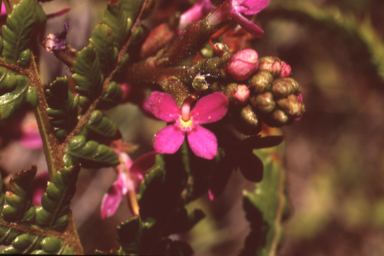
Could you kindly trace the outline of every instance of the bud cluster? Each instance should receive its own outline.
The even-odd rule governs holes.
[[[233,120],[232,123],[242,132],[246,134],[255,134],[260,131],[262,122],[271,127],[279,127],[290,124],[301,117],[305,111],[305,107],[301,95],[301,88],[295,79],[289,77],[291,73],[291,67],[287,64],[276,57],[264,57],[260,59],[257,58],[257,53],[252,50],[248,49],[235,54],[231,59],[226,69],[226,73],[230,75],[236,81],[221,87],[221,89],[228,98],[231,105],[230,112]]]

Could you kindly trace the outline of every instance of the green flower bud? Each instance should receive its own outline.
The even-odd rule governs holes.
[[[286,78],[282,78],[284,79],[278,79],[274,80],[272,87],[272,91],[274,96],[278,98],[285,98],[287,97],[294,92],[294,88],[291,82],[286,80],[288,79]]]
[[[273,81],[273,77],[272,74],[267,71],[260,71],[250,79],[248,84],[251,91],[255,92],[256,93],[263,93],[266,91],[270,90],[272,81]]]
[[[266,93],[251,97],[251,105],[255,108],[259,109],[260,111],[264,113],[268,113],[272,111],[275,107],[275,101],[274,101],[272,93],[268,92],[266,92]]]
[[[236,121],[235,119],[233,123],[236,128],[241,132],[248,135],[253,135],[259,133],[261,129],[261,122],[256,114],[252,109],[250,105],[246,105],[246,106],[240,109],[236,116],[237,116]]]
[[[301,93],[302,91],[301,87],[297,81],[295,79],[291,78],[284,78],[284,80],[288,82],[292,85],[293,89],[293,93],[297,95]]]
[[[277,122],[282,125],[287,123],[289,118],[288,119],[288,115],[283,111],[279,109],[275,109],[277,110],[273,111],[272,116],[273,120]]]
[[[278,106],[281,107],[282,110],[289,115],[298,118],[296,117],[301,117],[303,113],[303,103],[298,99],[296,95],[291,95],[287,98],[281,99],[277,101]]]
[[[282,68],[281,66],[281,62],[279,58],[271,56],[266,56],[268,57],[264,57],[259,60],[259,70],[262,71],[267,71],[271,73],[274,77],[279,77],[281,73]]]

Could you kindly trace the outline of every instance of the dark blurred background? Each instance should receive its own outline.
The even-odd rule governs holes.
[[[265,37],[251,41],[259,56],[276,56],[291,65],[293,78],[299,82],[303,89],[303,96],[307,111],[301,120],[288,127],[283,128],[286,144],[286,169],[288,177],[288,192],[293,214],[284,224],[285,238],[281,251],[281,256],[384,256],[384,134],[384,99],[384,0],[271,0],[270,6],[259,14],[255,19],[265,31]],[[223,195],[211,204],[206,196],[193,204],[204,209],[207,215],[184,239],[188,239],[198,256],[236,255],[241,249],[249,230],[242,208],[242,190],[253,186],[235,171]],[[101,198],[116,177],[112,169],[83,170],[79,179],[78,190],[72,206],[82,242],[86,253],[93,253],[94,249],[108,250],[119,245],[116,240],[116,225],[132,217],[124,201],[114,217],[101,221],[99,211]],[[80,50],[88,44],[88,39],[93,28],[102,18],[107,0],[57,0],[42,5],[47,13],[71,6],[71,11],[66,15],[48,21],[46,33],[60,33],[66,20],[69,24],[67,43]],[[139,151],[131,156],[134,160],[140,153],[150,150],[152,137],[165,124],[145,118],[136,106],[128,103],[118,107],[116,111],[110,111],[110,116],[120,127],[125,141],[140,144]],[[0,163],[5,172],[12,173],[25,169],[41,157],[42,150],[26,151],[15,142],[2,149]],[[43,82],[47,84],[59,76],[69,73],[68,69],[59,63],[52,54],[47,53],[41,48],[42,55],[39,65]],[[186,9],[193,1],[174,0],[174,4]],[[30,154],[21,160],[14,151]],[[40,171],[46,169],[43,159],[39,164]],[[166,0],[156,3],[161,5]]]

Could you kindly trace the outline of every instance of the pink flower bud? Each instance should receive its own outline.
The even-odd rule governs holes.
[[[235,97],[239,103],[244,103],[249,99],[249,95],[250,93],[248,87],[245,85],[238,85],[237,88],[237,90],[235,94]]]
[[[281,72],[280,77],[283,78],[289,77],[291,74],[291,70],[292,72],[291,66],[289,65],[283,61],[281,61]]]
[[[242,81],[243,80],[247,79],[249,77],[257,70],[259,62],[258,61],[258,56],[257,52],[251,49],[247,49],[240,51],[234,55],[232,57],[229,63],[226,68],[226,70],[234,79]]]

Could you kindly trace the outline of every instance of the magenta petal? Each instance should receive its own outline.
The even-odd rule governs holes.
[[[147,102],[153,115],[158,118],[167,122],[177,121],[175,120],[178,118],[179,112],[179,108],[176,103],[175,101],[170,94],[156,91],[155,91],[150,94],[150,95],[147,100]]]
[[[184,132],[182,132],[180,128],[175,126],[176,125],[168,125],[168,126],[159,131],[155,136],[154,143],[154,148],[158,153],[173,154],[179,149],[182,144],[184,140]]]
[[[259,27],[255,24],[240,14],[236,12],[232,12],[232,18],[245,30],[253,36],[259,38],[263,36],[264,35],[264,31]]]
[[[134,161],[130,169],[130,173],[131,173],[136,176],[139,180],[144,180],[144,173],[155,164],[155,159],[157,152],[150,152],[145,154],[144,154]]]
[[[36,129],[30,128],[26,128],[23,132],[23,134],[19,141],[23,147],[30,149],[37,149],[42,148],[43,144],[39,131]]]
[[[258,13],[269,5],[270,1],[271,0],[232,0],[232,4],[235,9],[240,12],[246,15],[252,15]]]
[[[210,123],[215,122],[223,118],[227,112],[228,108],[228,99],[222,92],[216,92],[203,97],[199,100],[198,100],[194,108],[191,113],[194,122],[201,123]]]
[[[217,140],[215,135],[210,131],[200,126],[197,126],[197,127],[187,134],[188,141],[191,148],[195,155],[199,157],[211,160],[212,159],[216,156],[217,152]]]

